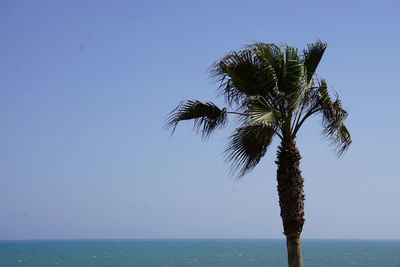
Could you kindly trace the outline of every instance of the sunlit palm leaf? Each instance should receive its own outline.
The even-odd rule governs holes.
[[[303,73],[304,67],[303,62],[300,58],[296,49],[292,47],[288,46],[285,49],[285,54],[286,54],[285,58],[284,73],[284,85],[279,89],[283,91],[287,94],[300,90],[302,86],[303,82]]]
[[[221,110],[214,104],[210,102],[204,103],[197,101],[186,101],[182,102],[171,112],[166,125],[167,128],[172,128],[172,132],[174,132],[177,125],[180,121],[194,119],[194,128],[197,132],[201,134],[203,138],[207,138],[214,130],[225,125],[227,117],[226,110],[225,108]]]
[[[263,97],[258,97],[257,101],[253,101],[253,103],[249,106],[248,113],[252,124],[266,124],[272,127],[278,127],[280,122],[280,115],[279,111],[275,110]]]
[[[303,96],[306,89],[305,76],[304,69],[305,69],[303,60],[299,57],[297,49],[286,45],[285,50],[285,55],[284,74],[282,86],[279,89],[285,93],[286,97],[286,109],[290,109],[287,111],[292,111],[299,107],[301,101]]]

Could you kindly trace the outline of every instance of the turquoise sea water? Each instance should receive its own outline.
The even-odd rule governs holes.
[[[0,267],[25,266],[32,266],[44,267],[49,266],[125,266],[152,267],[205,266],[228,267],[240,266],[244,267],[261,266],[287,266],[286,262],[285,241],[281,240],[97,240],[89,241],[85,240],[75,241],[0,241]],[[304,265],[321,267],[336,266],[361,266],[365,267],[394,266],[400,266],[400,241],[356,240],[303,240],[303,249]]]

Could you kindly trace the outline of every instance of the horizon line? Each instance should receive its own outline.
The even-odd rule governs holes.
[[[221,240],[279,240],[286,241],[285,237],[277,237],[273,238],[261,237],[225,237],[221,238],[217,237],[145,237],[141,238],[47,238],[39,239],[41,238],[23,239],[0,239],[0,242],[9,242],[16,241],[14,242],[45,241],[153,241],[170,241],[177,240],[175,241],[196,240],[216,240],[214,241]],[[325,238],[311,238],[302,238],[302,240],[337,240],[360,241],[400,241],[400,238]]]

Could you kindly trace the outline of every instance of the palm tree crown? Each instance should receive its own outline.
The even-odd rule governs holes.
[[[329,94],[326,81],[314,74],[327,46],[324,42],[318,41],[308,45],[306,49],[300,53],[296,48],[288,45],[277,46],[273,44],[257,43],[250,45],[239,51],[230,53],[212,65],[211,75],[220,83],[219,90],[224,97],[231,112],[226,108],[221,109],[211,102],[189,101],[181,102],[170,114],[167,125],[174,130],[180,121],[193,119],[196,131],[206,138],[215,130],[226,125],[228,113],[240,116],[241,127],[236,128],[230,138],[228,146],[225,152],[226,159],[231,162],[232,170],[241,177],[254,168],[265,154],[275,135],[283,142],[289,142],[296,139],[296,135],[306,119],[315,114],[320,114],[322,118],[323,133],[330,140],[339,156],[346,151],[351,143],[351,137],[344,123],[348,113],[343,109],[337,94],[333,100]]]

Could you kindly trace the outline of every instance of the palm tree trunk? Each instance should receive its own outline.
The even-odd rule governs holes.
[[[296,236],[287,236],[287,242],[288,262],[288,266],[293,267],[301,267],[303,266],[302,253],[301,242],[300,235]]]
[[[301,157],[297,148],[294,140],[290,139],[284,139],[278,149],[276,165],[278,165],[277,176],[279,199],[279,201],[284,230],[287,241],[288,263],[290,267],[303,267],[302,259],[301,242],[300,237],[305,219],[304,218],[304,199],[303,182],[304,180],[301,176],[299,165]]]

